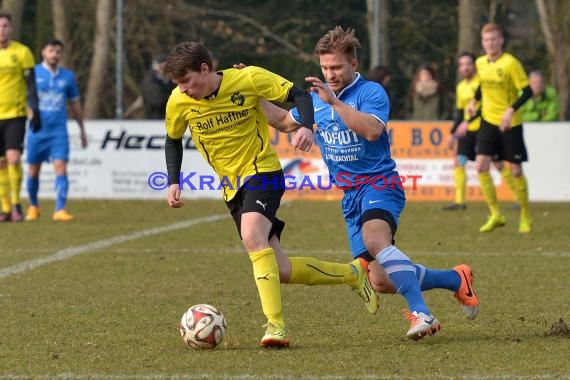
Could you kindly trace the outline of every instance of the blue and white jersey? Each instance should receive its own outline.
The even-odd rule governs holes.
[[[363,137],[358,135],[346,126],[330,104],[322,101],[317,94],[311,93],[313,101],[315,120],[317,126],[316,141],[319,147],[324,161],[328,168],[334,183],[340,186],[354,186],[358,176],[366,176],[370,178],[377,176],[391,176],[395,171],[396,164],[391,157],[389,138],[386,130],[377,141],[369,142]],[[338,97],[343,103],[357,110],[371,115],[387,126],[389,116],[390,106],[388,97],[383,87],[375,82],[364,80],[358,72],[355,80],[341,91]],[[299,119],[298,110],[294,108],[290,111],[292,116],[298,123]]]
[[[51,72],[45,65],[40,63],[35,66],[35,72],[39,103],[39,107],[42,126],[39,133],[67,132],[67,112],[66,105],[67,101],[75,101],[79,99],[79,92],[74,73],[66,68],[59,67],[55,73]]]

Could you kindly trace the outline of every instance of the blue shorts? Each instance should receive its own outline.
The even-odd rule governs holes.
[[[27,164],[38,164],[46,161],[61,160],[68,161],[69,155],[69,141],[67,133],[63,134],[46,134],[41,132],[37,133],[29,132],[27,135],[27,143],[26,147],[27,153]]]
[[[347,229],[349,243],[352,255],[354,258],[365,255],[366,257],[370,257],[365,246],[362,235],[363,215],[365,214],[374,216],[367,219],[382,219],[387,221],[391,228],[394,236],[399,217],[405,206],[405,192],[399,185],[382,187],[382,185],[374,187],[369,183],[362,186],[358,189],[346,191],[342,200],[342,209]],[[385,214],[387,218],[383,217]]]

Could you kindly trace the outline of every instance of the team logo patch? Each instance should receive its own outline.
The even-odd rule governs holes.
[[[504,73],[502,68],[497,68],[497,75],[500,77],[502,77]]]
[[[230,98],[232,103],[239,106],[243,106],[243,105],[245,102],[245,97],[241,94],[238,92],[236,93],[234,93]]]

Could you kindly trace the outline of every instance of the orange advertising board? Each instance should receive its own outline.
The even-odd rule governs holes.
[[[398,173],[403,177],[407,200],[440,201],[454,201],[454,185],[453,172],[454,160],[453,151],[447,149],[447,140],[452,121],[390,121],[388,127],[391,142],[392,156],[396,160]],[[296,150],[290,145],[291,135],[280,133],[272,128],[272,144],[281,160],[287,181],[291,184],[285,194],[285,199],[341,199],[342,191],[328,185],[328,170],[322,161],[319,149],[316,145],[307,154]],[[474,162],[469,162],[466,167],[467,171],[467,182],[466,197],[468,201],[483,201]],[[512,195],[497,170],[492,169],[491,173],[496,186],[498,199],[503,200],[512,200]]]

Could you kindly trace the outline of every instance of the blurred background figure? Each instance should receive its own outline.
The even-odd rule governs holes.
[[[440,82],[436,79],[435,71],[431,65],[427,64],[422,64],[416,71],[412,80],[408,97],[408,108],[411,108],[408,113],[410,120],[439,120],[442,116],[442,88]]]
[[[560,103],[557,91],[551,86],[545,84],[544,77],[541,71],[536,70],[531,72],[529,75],[529,84],[532,90],[533,94],[532,98],[525,103],[523,107],[523,121],[556,121],[559,119]]]
[[[370,70],[368,74],[368,80],[374,81],[380,84],[387,90],[391,79],[391,73],[387,66],[379,65]]]
[[[378,65],[371,69],[368,74],[367,77],[368,80],[376,82],[383,86],[388,96],[390,103],[390,114],[392,114],[395,103],[392,96],[391,90],[389,86],[391,78],[391,73],[388,67],[382,65]]]
[[[164,119],[165,115],[167,101],[172,91],[175,86],[171,81],[163,78],[161,74],[162,65],[166,58],[166,54],[159,54],[152,61],[151,67],[144,77],[141,85],[141,89],[144,111],[145,118],[150,119]]]

